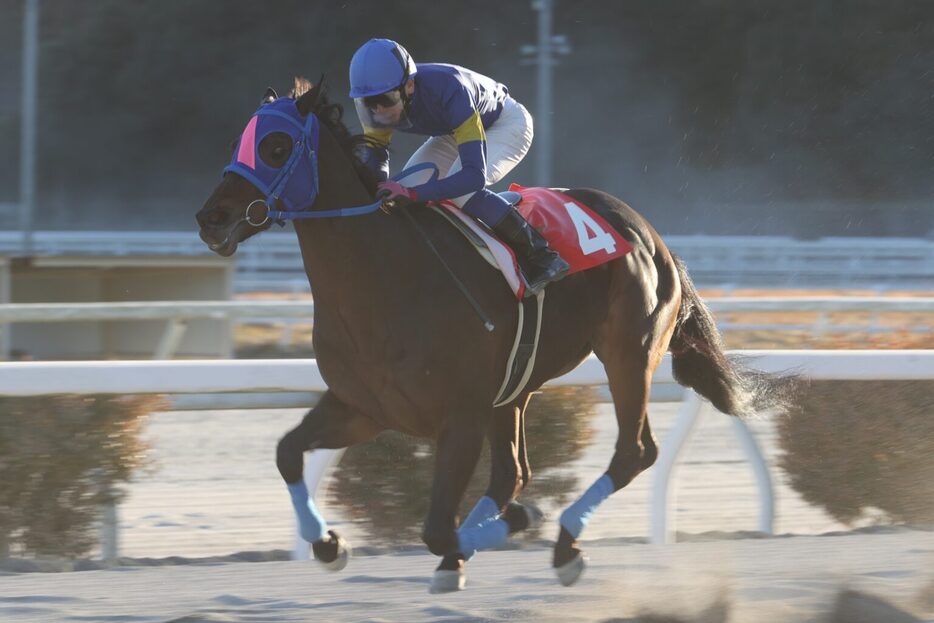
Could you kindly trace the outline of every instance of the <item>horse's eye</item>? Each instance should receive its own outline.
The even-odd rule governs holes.
[[[286,148],[282,147],[276,147],[273,151],[273,157],[277,159],[284,158],[287,152]]]

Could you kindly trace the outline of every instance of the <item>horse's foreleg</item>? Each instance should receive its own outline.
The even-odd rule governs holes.
[[[521,401],[521,408],[519,414],[517,458],[520,470],[521,483],[517,495],[528,485],[532,477],[532,472],[527,453],[526,444],[525,419],[528,402],[529,394]],[[516,531],[539,526],[544,520],[544,516],[540,509],[533,505],[523,505],[513,500],[507,509],[507,516],[513,511],[522,510],[519,518],[520,524],[511,523],[511,527]],[[523,526],[521,523],[523,516],[526,520]]]
[[[433,576],[430,592],[443,593],[463,589],[465,584],[464,561],[477,550],[495,546],[505,541],[509,534],[508,524],[497,518],[502,506],[515,491],[516,477],[512,477],[512,484],[508,487],[500,485],[494,494],[499,500],[486,494],[476,505],[461,530],[457,530],[456,516],[458,507],[477,464],[491,410],[479,418],[482,408],[452,414],[445,422],[438,437],[435,459],[435,473],[430,506],[422,537],[432,554],[446,557]],[[516,426],[514,414],[498,425],[514,431]],[[496,435],[491,430],[491,445],[499,445],[492,440]]]
[[[499,534],[504,526],[490,526],[491,522],[497,520],[504,522],[507,535],[523,530],[540,521],[542,513],[536,508],[523,506],[514,500],[530,480],[531,473],[525,448],[524,413],[529,395],[522,395],[513,405],[500,407],[494,410],[494,418],[490,428],[489,437],[491,453],[491,471],[490,482],[485,495],[477,504],[463,523],[458,535],[461,542],[479,541],[482,549],[501,544],[498,539],[490,542],[476,530]],[[473,552],[464,551],[468,559]]]
[[[523,474],[528,473],[527,465],[523,470],[519,455],[521,432],[521,408],[527,403],[524,396],[515,403],[495,408],[488,436],[491,453],[491,469],[490,482],[486,491],[461,523],[458,532],[458,543],[476,541],[476,531],[492,532],[500,536],[504,527],[490,524],[499,520],[504,508],[509,507],[504,518],[506,535],[525,527],[529,522],[522,507],[513,501],[525,482]],[[434,574],[431,588],[432,592],[447,592],[461,589],[464,585],[464,563],[472,557],[476,549],[445,555]],[[521,518],[512,508],[513,504],[523,510]]]
[[[318,448],[342,448],[364,441],[376,435],[382,429],[368,418],[358,413],[340,401],[330,392],[326,392],[314,409],[308,412],[300,424],[280,439],[277,449],[277,467],[286,483],[297,519],[302,538],[311,544],[315,557],[329,569],[338,570],[346,564],[347,547],[334,531],[329,529],[309,493],[303,478],[304,452]]]
[[[460,531],[475,528],[498,517],[507,506],[520,506],[514,500],[530,479],[531,472],[525,450],[523,413],[528,396],[522,396],[515,403],[494,409],[493,418],[488,436],[491,453],[491,471],[490,480],[487,490],[460,525]],[[527,527],[527,522],[510,524],[510,534]],[[446,556],[441,568],[445,568],[445,562],[453,562]]]
[[[451,414],[444,423],[437,439],[434,474],[430,507],[424,526],[422,537],[431,552],[439,557],[460,552],[456,527],[456,518],[458,507],[477,463],[483,443],[486,418],[479,418],[475,411],[469,414],[463,412]]]
[[[491,480],[486,496],[498,501],[505,500],[499,504],[503,511],[501,517],[508,525],[510,535],[540,524],[543,518],[541,511],[536,507],[521,504],[515,500],[531,479],[531,469],[526,451],[525,412],[530,394],[524,394],[516,402],[517,407],[510,409],[510,418],[496,419],[491,430]]]

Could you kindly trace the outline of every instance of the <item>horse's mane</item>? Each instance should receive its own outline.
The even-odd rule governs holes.
[[[368,143],[367,139],[362,135],[352,133],[343,122],[343,105],[329,102],[323,75],[318,84],[320,90],[312,110],[320,122],[327,126],[343,151],[351,161],[356,172],[371,194],[375,193],[377,184],[379,180],[375,171],[361,161],[358,155],[359,148]],[[296,100],[315,86],[308,80],[302,77],[295,77],[289,97]]]

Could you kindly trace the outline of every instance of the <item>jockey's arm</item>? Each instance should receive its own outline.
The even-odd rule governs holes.
[[[359,153],[361,160],[370,168],[376,172],[380,181],[386,181],[389,177],[389,153],[388,148],[393,132],[392,128],[374,128],[364,127],[365,144],[360,148]]]
[[[481,190],[486,184],[486,136],[479,113],[466,96],[467,105],[459,108],[467,108],[466,114],[462,113],[454,119],[463,119],[454,129],[453,136],[457,144],[462,168],[452,175],[414,187],[420,201],[431,201],[458,197]]]

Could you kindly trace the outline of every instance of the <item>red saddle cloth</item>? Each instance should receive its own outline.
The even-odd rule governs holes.
[[[633,248],[604,218],[585,205],[560,192],[548,188],[536,187],[527,188],[514,184],[508,190],[521,193],[522,200],[516,207],[523,217],[540,232],[571,266],[568,275],[592,268],[629,253]]]

